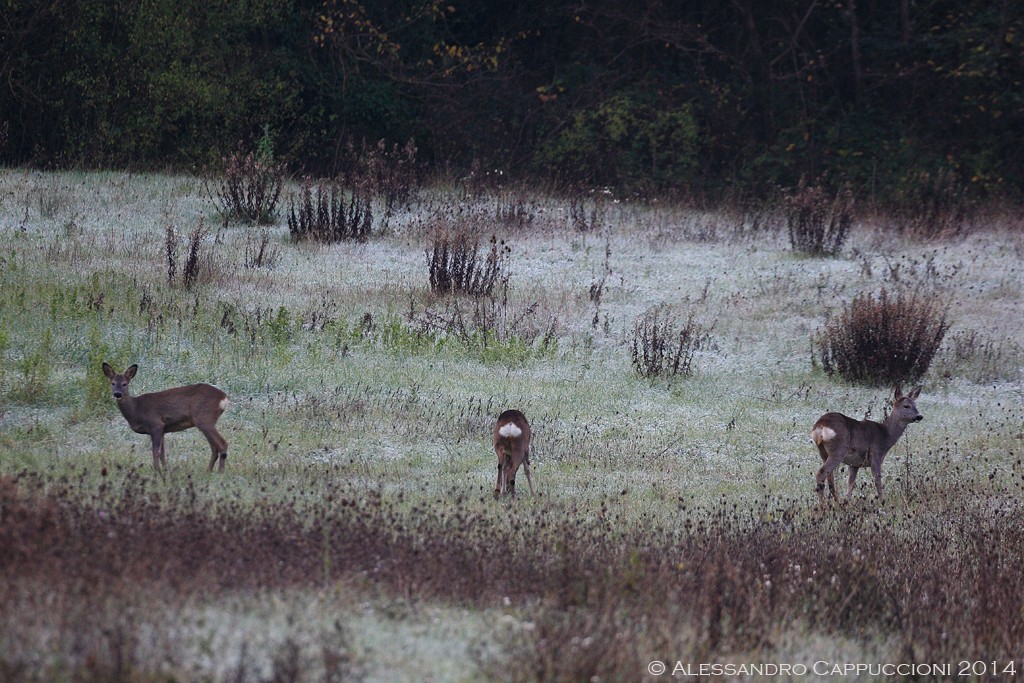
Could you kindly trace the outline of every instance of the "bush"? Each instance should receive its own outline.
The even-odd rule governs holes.
[[[392,217],[400,204],[409,203],[418,180],[418,170],[416,161],[417,147],[411,138],[402,148],[395,142],[389,147],[382,138],[376,145],[370,146],[363,142],[361,151],[357,154],[350,140],[348,148],[349,155],[354,161],[346,175],[350,185],[364,187],[383,202],[385,222]]]
[[[690,315],[680,328],[678,318],[669,312],[665,306],[657,306],[649,309],[635,320],[631,348],[632,364],[639,377],[652,378],[664,376],[688,376],[692,374],[692,362],[695,352],[708,342],[710,330],[705,328]]]
[[[188,243],[186,257],[179,276],[178,269],[178,245],[179,237],[173,226],[169,224],[166,229],[165,246],[167,265],[167,275],[168,285],[174,287],[176,280],[186,290],[190,289],[199,282],[201,276],[208,280],[212,275],[212,259],[209,254],[204,253],[202,247],[207,235],[206,227],[201,219],[199,225],[191,231],[187,239]]]
[[[869,293],[854,298],[846,309],[816,334],[812,344],[816,345],[823,369],[830,376],[837,375],[851,382],[885,386],[916,383],[926,373],[950,326],[946,307],[933,296],[918,290],[911,292],[901,291],[894,295],[883,288],[877,297]]]
[[[921,238],[930,239],[956,236],[970,229],[975,207],[968,196],[966,188],[951,171],[941,170],[934,174],[920,173],[899,196],[895,212],[896,226],[901,233]]]
[[[295,197],[291,197],[288,225],[292,240],[297,242],[308,239],[321,242],[364,241],[371,235],[373,219],[369,195],[356,186],[345,200],[346,191],[336,182],[326,183],[318,182],[315,186],[315,199],[313,182],[307,178],[299,195],[297,212]]]
[[[786,197],[786,214],[790,243],[794,250],[812,255],[834,255],[838,253],[847,237],[852,221],[853,198],[849,187],[844,187],[833,195],[820,185],[809,186],[802,177],[795,192]]]
[[[244,151],[240,142],[237,149],[224,160],[223,176],[215,180],[208,177],[205,182],[207,193],[218,207],[225,220],[238,220],[260,224],[270,224],[275,220],[278,201],[283,183],[283,166],[274,163],[266,134],[257,153]],[[210,187],[212,181],[216,189]]]
[[[431,291],[436,294],[463,293],[475,296],[486,296],[492,293],[496,284],[508,279],[506,264],[510,249],[503,240],[499,243],[495,235],[490,238],[490,249],[482,263],[479,254],[479,239],[462,230],[452,231],[444,230],[435,235],[431,247],[426,253]]]

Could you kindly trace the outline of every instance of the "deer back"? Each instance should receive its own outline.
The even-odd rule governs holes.
[[[166,432],[181,431],[199,424],[213,424],[228,406],[227,394],[210,384],[193,384],[122,399],[119,405],[134,430],[140,427],[146,432],[159,424]]]
[[[869,420],[857,420],[841,413],[831,412],[824,415],[815,423],[812,434],[816,443],[843,442],[848,443],[851,450],[859,452],[874,450],[873,446],[883,447],[888,440],[888,434],[882,424]]]
[[[532,435],[530,426],[524,414],[517,410],[506,410],[499,416],[493,431],[494,447],[499,457],[511,457],[513,462],[513,467],[518,467],[527,456],[530,440]]]

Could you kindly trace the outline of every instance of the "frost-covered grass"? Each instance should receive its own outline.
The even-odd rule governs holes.
[[[279,257],[271,268],[246,268],[246,250],[262,228],[221,224],[195,178],[114,173],[0,172],[0,352],[0,475],[37,474],[57,488],[69,479],[86,492],[104,485],[102,471],[136,469],[157,490],[197,479],[200,506],[294,500],[315,509],[333,504],[323,496],[325,479],[379,494],[402,510],[459,508],[492,516],[495,460],[489,441],[494,418],[505,408],[521,408],[533,424],[532,470],[539,498],[523,495],[507,508],[509,515],[571,514],[593,519],[610,513],[621,533],[679,526],[681,511],[787,503],[815,515],[814,475],[820,463],[807,433],[816,418],[828,409],[882,420],[887,389],[848,386],[827,377],[811,363],[811,335],[853,295],[882,286],[921,286],[947,302],[953,326],[917,401],[925,421],[911,426],[888,458],[882,475],[890,495],[877,509],[911,519],[924,497],[916,487],[924,476],[970,488],[993,508],[1017,502],[989,483],[1012,475],[1024,443],[1024,298],[1024,231],[982,226],[963,240],[937,243],[906,242],[887,233],[884,222],[857,225],[840,258],[812,258],[793,254],[779,230],[742,235],[734,218],[679,208],[608,203],[598,232],[574,232],[565,202],[548,198],[531,200],[532,224],[511,226],[496,219],[486,226],[511,246],[507,310],[542,325],[554,318],[556,343],[467,349],[449,334],[417,334],[426,313],[457,305],[468,316],[473,302],[432,298],[426,271],[427,218],[446,202],[488,213],[491,201],[428,190],[380,235],[363,244],[291,245],[283,219],[269,229]],[[242,642],[264,655],[245,675],[262,681],[274,667],[264,654],[289,637],[311,648],[337,618],[365,676],[374,680],[475,680],[484,655],[467,655],[480,633],[505,628],[506,605],[465,609],[417,602],[416,592],[396,597],[345,582],[349,596],[341,607],[317,590],[214,598],[181,608],[182,629],[162,624],[188,662],[181,670],[220,679],[239,669],[203,652],[198,624],[225,623],[209,631],[238,658]],[[98,365],[103,359],[120,369],[137,362],[136,394],[203,380],[223,388],[234,403],[218,424],[231,445],[225,475],[205,473],[207,444],[195,430],[167,437],[167,480],[152,474],[147,438],[130,432],[113,404]],[[660,303],[711,328],[711,341],[696,354],[692,378],[640,380],[630,366],[629,344],[635,318]],[[202,221],[208,227],[201,280],[192,290],[167,285],[166,226],[184,236]],[[844,650],[901,655],[884,633],[850,642]],[[813,627],[800,623],[779,633],[777,653],[803,656],[796,636]],[[873,500],[870,477],[861,476],[858,499]],[[324,623],[323,628],[296,628],[291,620]],[[589,292],[604,275],[604,289],[596,302]],[[388,613],[398,597],[406,607]]]

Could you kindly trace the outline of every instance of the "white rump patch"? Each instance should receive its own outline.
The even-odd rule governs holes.
[[[825,426],[821,426],[812,431],[812,438],[816,444],[832,441],[836,436],[836,432],[832,429]]]
[[[509,422],[501,427],[498,432],[501,437],[517,437],[522,434],[522,430],[513,423]]]
[[[230,406],[230,401],[228,397],[224,397],[218,404],[221,410],[224,411]]]

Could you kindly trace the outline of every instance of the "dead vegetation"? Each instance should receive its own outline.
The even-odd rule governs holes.
[[[258,505],[227,499],[214,511],[195,507],[196,484],[156,491],[133,469],[116,468],[96,485],[84,474],[56,487],[31,474],[0,479],[1,598],[7,606],[0,627],[5,646],[0,667],[6,681],[37,681],[64,672],[76,680],[178,679],[166,662],[175,661],[173,649],[165,661],[148,659],[141,633],[153,628],[140,597],[159,585],[160,601],[169,606],[247,591],[314,589],[350,577],[370,589],[425,602],[434,601],[485,609],[505,604],[524,605],[508,628],[481,636],[474,663],[491,679],[521,681],[636,678],[642,662],[772,650],[778,624],[802,623],[822,634],[885,633],[897,643],[897,655],[921,661],[944,661],[953,647],[957,658],[1011,661],[1024,632],[1020,618],[1024,580],[1015,559],[1024,547],[1024,518],[1019,506],[1003,508],[996,518],[976,501],[969,481],[943,492],[943,515],[913,534],[878,510],[851,506],[823,519],[794,502],[765,503],[759,508],[679,509],[676,522],[626,529],[615,525],[608,510],[574,510],[571,502],[545,506],[509,525],[462,500],[431,510],[354,489],[324,472],[307,474],[321,481],[326,505],[310,505],[292,497]],[[282,645],[271,661],[279,680],[324,680],[326,670],[358,676],[362,662],[338,634],[315,658],[295,643]],[[1022,469],[1019,464],[990,481],[988,495],[1021,496]],[[62,645],[41,661],[26,648],[48,628]],[[925,501],[936,493],[934,480],[910,488],[910,495]],[[62,616],[39,609],[43,603],[64,605]],[[253,671],[240,670],[236,680],[259,680]]]

